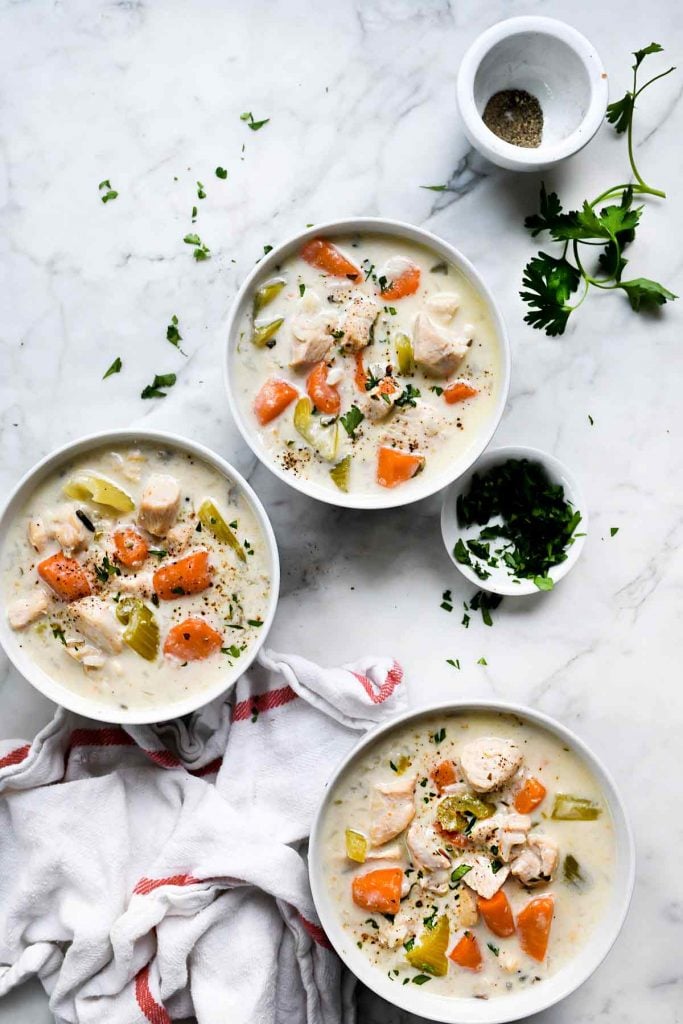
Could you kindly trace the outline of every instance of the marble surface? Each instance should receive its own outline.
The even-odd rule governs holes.
[[[671,804],[680,790],[681,656],[681,306],[670,306],[662,317],[639,318],[615,295],[590,296],[563,339],[551,340],[525,326],[518,291],[522,266],[535,247],[522,228],[523,215],[534,208],[539,180],[498,171],[471,153],[458,121],[453,94],[459,57],[478,32],[505,15],[535,12],[566,18],[592,38],[608,69],[613,99],[628,86],[629,51],[658,38],[674,60],[683,43],[683,23],[677,3],[652,0],[647,5],[531,0],[526,3],[471,0],[359,0],[355,3],[121,0],[72,0],[68,3],[0,2],[0,206],[1,482],[3,494],[32,463],[55,446],[93,429],[134,424],[179,430],[217,449],[247,475],[270,511],[283,558],[282,596],[271,644],[331,663],[370,649],[392,652],[406,667],[413,703],[477,693],[528,702],[567,723],[598,751],[621,783],[636,831],[640,867],[631,913],[612,954],[581,991],[536,1019],[554,1023],[681,1021],[683,916],[679,864],[682,833]],[[382,515],[337,511],[294,493],[258,465],[230,421],[219,365],[225,318],[237,286],[266,246],[311,222],[352,214],[387,215],[424,225],[459,246],[491,283],[510,327],[514,363],[509,405],[494,442],[542,445],[573,467],[589,498],[590,532],[582,559],[554,594],[503,603],[491,629],[475,618],[468,630],[439,607],[443,589],[451,588],[457,604],[472,594],[440,546],[438,498]],[[683,211],[681,73],[647,95],[638,116],[638,152],[649,177],[672,194],[666,203],[649,203],[631,267],[680,291],[681,250],[675,229]],[[546,178],[573,202],[625,178],[625,143],[604,126],[588,149]],[[0,666],[0,734],[27,738],[47,720],[52,708],[3,662]],[[0,1024],[37,1024],[51,1018],[38,986],[27,986],[0,1004]],[[200,208],[195,229],[213,252],[211,260],[196,265],[183,241],[193,204]],[[177,372],[178,383],[165,400],[142,402],[138,394],[155,372]],[[363,995],[362,1021],[396,1023],[398,1012]],[[177,313],[187,359],[165,341],[165,327]],[[238,115],[247,110],[271,123],[251,133]],[[101,205],[96,186],[108,177],[118,200]],[[123,359],[124,372],[103,382],[101,376],[116,355]],[[418,187],[448,181],[444,194]],[[230,171],[226,182],[213,175],[218,164]],[[197,200],[196,180],[206,186],[207,199]]]

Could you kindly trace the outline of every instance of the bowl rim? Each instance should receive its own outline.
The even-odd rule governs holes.
[[[182,700],[143,709],[116,710],[75,692],[46,672],[27,654],[12,643],[13,633],[4,614],[0,618],[0,643],[19,674],[47,698],[73,712],[98,721],[137,725],[161,722],[189,714],[225,693],[250,666],[265,642],[276,612],[279,597],[280,569],[278,546],[273,529],[263,504],[249,483],[227,460],[203,444],[170,431],[144,428],[122,428],[94,432],[67,442],[46,455],[24,473],[4,503],[0,512],[0,554],[3,548],[8,529],[14,521],[18,504],[26,500],[35,486],[67,459],[110,444],[139,443],[160,443],[188,451],[205,461],[222,475],[235,484],[249,502],[266,540],[270,563],[270,592],[263,626],[250,649],[245,654],[233,671],[226,673],[227,679]]]
[[[629,909],[635,881],[636,853],[633,833],[623,799],[610,772],[596,753],[568,726],[543,712],[524,704],[494,699],[463,698],[454,700],[430,702],[401,713],[368,731],[334,769],[327,781],[315,815],[310,834],[308,860],[310,881],[314,904],[322,926],[333,948],[349,970],[374,992],[398,1007],[442,1024],[500,1024],[521,1019],[553,1006],[579,988],[597,969],[609,953],[620,933]],[[610,917],[605,933],[589,961],[581,967],[576,976],[553,985],[548,998],[544,995],[551,985],[539,985],[518,995],[531,996],[524,1001],[533,1004],[511,1011],[504,1009],[515,996],[487,1001],[466,997],[430,997],[421,987],[413,1000],[413,986],[389,986],[383,973],[366,961],[367,967],[363,974],[357,974],[349,960],[338,948],[337,934],[342,932],[333,912],[326,905],[321,853],[321,833],[324,817],[335,785],[353,762],[385,735],[405,724],[438,714],[468,712],[493,711],[525,719],[565,741],[586,763],[596,778],[608,804],[614,826],[614,846],[624,877],[620,895],[614,888],[615,902],[609,909]],[[434,1000],[435,1007],[419,1005],[418,999]],[[561,979],[562,971],[545,980]],[[541,998],[534,1004],[535,993],[541,993]]]
[[[572,471],[557,457],[534,446],[512,444],[488,449],[473,466],[456,481],[445,489],[441,509],[440,523],[442,539],[451,562],[466,579],[480,589],[503,596],[518,597],[537,595],[542,593],[531,580],[522,580],[515,584],[512,577],[501,577],[500,582],[494,572],[488,579],[481,580],[468,566],[459,564],[453,556],[453,525],[458,530],[455,506],[458,497],[469,485],[474,474],[484,471],[503,459],[516,458],[527,458],[541,463],[549,472],[550,478],[559,479],[565,489],[565,496],[577,511],[581,512],[581,536],[577,537],[569,547],[567,558],[550,569],[549,573],[555,585],[564,578],[576,564],[583,549],[588,532],[589,521],[587,507],[583,491]]]
[[[500,159],[511,165],[530,170],[545,168],[574,154],[590,141],[602,124],[609,95],[608,80],[602,60],[592,43],[573,26],[559,19],[542,16],[524,15],[497,22],[479,35],[465,52],[459,67],[456,87],[458,106],[467,132],[486,157],[495,161]],[[586,71],[589,85],[590,97],[585,115],[574,131],[558,142],[528,149],[513,145],[495,135],[484,123],[474,101],[474,84],[477,72],[483,60],[493,47],[505,39],[528,32],[549,36],[563,42],[576,54]]]
[[[500,385],[497,402],[490,418],[466,453],[467,464],[460,468],[458,475],[465,473],[487,447],[500,423],[507,403],[511,377],[511,350],[508,333],[500,310],[493,294],[477,269],[455,246],[424,228],[390,218],[368,216],[343,218],[324,222],[288,236],[255,265],[241,285],[231,305],[226,324],[223,357],[223,377],[232,416],[245,442],[263,465],[282,481],[301,493],[332,506],[364,510],[383,509],[405,506],[435,494],[458,478],[445,472],[435,478],[426,477],[427,482],[405,493],[399,488],[376,494],[336,493],[286,472],[273,460],[268,459],[243,416],[232,386],[231,369],[242,307],[256,280],[267,276],[277,263],[290,254],[290,250],[315,237],[363,232],[401,236],[433,249],[454,264],[480,295],[493,324],[500,351]]]

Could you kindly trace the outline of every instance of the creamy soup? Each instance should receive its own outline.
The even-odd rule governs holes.
[[[612,820],[598,784],[582,760],[551,733],[513,716],[494,712],[433,717],[401,728],[379,741],[342,777],[331,794],[321,833],[323,872],[343,928],[376,968],[400,984],[427,984],[437,994],[489,998],[515,992],[541,982],[573,957],[602,915],[610,892],[615,852]]]
[[[37,487],[9,529],[1,556],[4,603],[19,644],[45,672],[73,691],[114,708],[135,709],[184,700],[197,691],[211,688],[242,658],[259,635],[269,602],[269,550],[249,501],[220,472],[192,454],[169,447],[142,444],[94,450],[65,464]]]
[[[500,385],[500,351],[495,329],[482,298],[458,270],[431,250],[402,239],[377,234],[312,240],[255,285],[251,309],[244,315],[232,367],[237,398],[265,456],[282,470],[336,492],[376,492],[397,486],[410,491],[418,474],[438,475],[473,445],[496,408]]]

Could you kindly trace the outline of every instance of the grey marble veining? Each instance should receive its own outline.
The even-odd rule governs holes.
[[[522,266],[535,249],[521,222],[535,206],[539,178],[513,176],[487,164],[466,144],[453,96],[459,57],[478,32],[503,16],[534,12],[564,18],[591,37],[608,69],[612,99],[628,87],[630,51],[657,38],[675,63],[683,45],[683,20],[672,0],[636,5],[619,2],[432,0],[217,2],[71,0],[67,3],[0,1],[0,366],[3,493],[39,456],[86,431],[135,424],[179,430],[215,448],[246,473],[270,511],[283,557],[282,597],[271,643],[331,663],[368,649],[390,650],[406,667],[413,703],[474,693],[527,701],[568,723],[602,755],[622,786],[636,831],[640,867],[632,911],[613,953],[580,992],[536,1019],[546,1024],[681,1020],[683,913],[678,864],[683,835],[674,809],[680,788],[682,532],[681,309],[672,305],[659,317],[637,317],[614,295],[591,295],[562,339],[549,339],[525,326],[519,291]],[[267,245],[310,223],[352,214],[386,215],[422,224],[456,244],[482,271],[497,295],[510,330],[514,362],[510,402],[494,443],[538,443],[573,466],[588,497],[591,523],[582,561],[555,593],[501,605],[493,629],[474,618],[468,630],[438,606],[447,587],[459,603],[472,593],[441,550],[438,498],[382,515],[331,509],[291,491],[253,459],[229,418],[220,362],[226,314],[239,283]],[[680,72],[645,95],[637,120],[638,153],[648,177],[671,194],[666,203],[649,202],[630,268],[680,291],[683,256],[676,230],[683,212],[682,79]],[[572,204],[625,177],[626,146],[606,125],[587,149],[545,178]],[[0,728],[5,736],[30,736],[52,710],[2,659]],[[0,1024],[35,1024],[51,1019],[41,992],[29,986],[0,1004]],[[361,997],[362,1024],[404,1024],[406,1018],[367,994]],[[177,372],[179,381],[164,401],[142,402],[138,396],[155,372]],[[182,237],[195,230],[212,250],[211,260],[197,265]],[[178,315],[186,358],[165,342],[170,315]],[[260,132],[250,132],[238,115],[247,110],[272,120]],[[96,186],[108,177],[119,199],[102,206]],[[105,382],[100,377],[117,354],[125,370]],[[218,164],[229,169],[226,182],[213,175]],[[203,181],[208,198],[197,200],[196,180]],[[447,182],[445,193],[418,188]],[[445,662],[458,657],[460,673]]]

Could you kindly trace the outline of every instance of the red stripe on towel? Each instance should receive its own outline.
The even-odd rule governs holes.
[[[232,722],[243,721],[261,713],[287,704],[298,698],[296,693],[289,685],[278,689],[267,692],[236,703],[232,712]]]
[[[78,746],[128,746],[135,745],[134,740],[122,729],[118,727],[105,727],[96,729],[80,728],[73,730],[69,742],[68,751]]]
[[[133,894],[145,895],[160,887],[167,885],[180,886],[184,886],[202,882],[203,881],[187,873],[183,873],[162,878],[154,879],[144,877],[140,879],[133,889]]]
[[[30,750],[30,744],[26,744],[17,748],[0,758],[0,769],[21,763],[27,757]]]
[[[149,984],[149,975],[150,969],[148,964],[139,971],[135,979],[135,989],[137,1002],[146,1019],[152,1024],[172,1024],[171,1018],[163,1006],[152,996]]]
[[[298,915],[307,933],[313,938],[316,943],[325,948],[332,949],[332,946],[323,929],[319,926],[305,918],[302,914]]]
[[[387,675],[385,681],[379,689],[375,691],[375,686],[368,677],[359,673],[352,673],[361,684],[373,704],[378,704],[382,703],[390,697],[397,686],[401,683],[403,676],[403,671],[400,665],[395,660]]]
[[[207,775],[217,773],[220,769],[223,762],[223,757],[219,756],[200,768],[191,770],[188,771],[193,776],[201,778]]]

